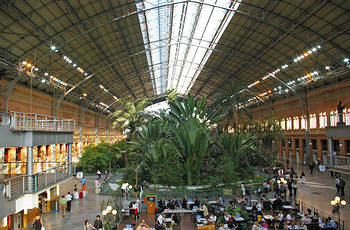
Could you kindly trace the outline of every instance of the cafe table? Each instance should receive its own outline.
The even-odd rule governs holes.
[[[263,216],[265,220],[272,220],[275,218],[271,215],[265,215]]]
[[[234,216],[233,219],[238,222],[244,221],[246,220],[242,217],[240,217]]]
[[[289,209],[290,210],[295,209],[297,208],[289,205],[283,205],[282,208],[285,209]]]

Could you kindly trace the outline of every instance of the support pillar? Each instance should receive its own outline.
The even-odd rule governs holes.
[[[316,139],[317,143],[317,155],[318,159],[317,159],[320,164],[323,160],[322,157],[322,143],[321,138],[318,138]]]
[[[305,139],[301,138],[299,140],[299,155],[300,163],[301,161],[304,165],[304,149],[303,140]]]
[[[285,147],[286,151],[285,156],[285,160],[289,160],[289,143],[290,139],[288,137],[286,143]]]
[[[291,157],[293,161],[297,162],[296,161],[296,151],[295,138],[292,138],[292,157]]]
[[[278,159],[281,160],[282,159],[283,161],[283,142],[280,138],[279,142],[279,146],[280,146]]]
[[[331,167],[333,167],[333,141],[331,137],[329,137],[328,140],[328,144],[329,158],[329,162],[326,163]]]
[[[27,180],[28,185],[28,189],[29,191],[33,191],[34,187],[33,181],[34,183],[33,174],[33,148],[32,146],[28,146],[27,149],[27,164],[26,173],[28,176],[28,182]]]
[[[72,165],[72,143],[68,143],[68,174],[71,175],[73,174]]]
[[[344,138],[342,138],[339,140],[340,144],[340,156],[345,157],[346,155],[346,143]]]

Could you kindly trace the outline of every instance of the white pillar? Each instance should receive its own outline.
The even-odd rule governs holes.
[[[73,174],[72,167],[72,143],[68,143],[68,174],[71,175]]]
[[[28,146],[27,149],[27,160],[26,169],[26,173],[28,176],[28,189],[29,191],[33,191],[34,186],[33,181],[33,148],[32,146]]]

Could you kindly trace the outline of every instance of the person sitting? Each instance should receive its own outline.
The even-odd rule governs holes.
[[[141,223],[137,226],[136,230],[150,230],[150,227],[146,224],[144,219],[142,219]]]
[[[307,215],[309,214],[305,214],[303,218],[302,217],[302,222],[307,225],[312,223],[312,219]]]
[[[337,229],[337,224],[333,219],[332,221],[331,217],[328,217],[327,220],[327,224],[325,224],[325,228]]]
[[[258,222],[256,220],[252,226],[252,230],[260,230],[260,226]]]
[[[261,215],[262,213],[262,209],[263,209],[262,205],[260,201],[257,201],[256,206],[256,210],[258,215]]]
[[[226,224],[230,224],[232,221],[232,219],[230,215],[226,212],[224,214],[224,223]]]
[[[204,200],[204,202],[205,206],[209,207],[209,199],[207,195]]]
[[[201,210],[203,213],[203,217],[206,218],[209,214],[209,212],[207,207],[204,203],[203,205],[202,203]]]
[[[219,206],[224,206],[224,204],[223,200],[220,195],[217,195],[217,199],[216,200]]]
[[[200,202],[197,196],[195,196],[194,203],[195,206],[200,207]]]
[[[163,226],[164,225],[165,217],[164,213],[163,213],[159,215],[157,219],[158,224],[161,226]]]
[[[188,199],[187,196],[184,196],[183,200],[182,201],[182,207],[183,209],[187,209],[187,203]]]
[[[163,212],[165,209],[166,208],[165,199],[163,196],[160,201],[159,199],[158,203],[157,201],[158,207],[160,212]]]
[[[209,222],[207,223],[214,224],[215,224],[217,219],[217,217],[212,213],[211,212],[210,216],[207,221]]]

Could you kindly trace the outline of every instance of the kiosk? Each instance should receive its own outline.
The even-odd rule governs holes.
[[[144,202],[147,206],[147,213],[150,214],[155,214],[156,204],[156,196],[154,195],[149,195],[145,197],[144,198]]]

